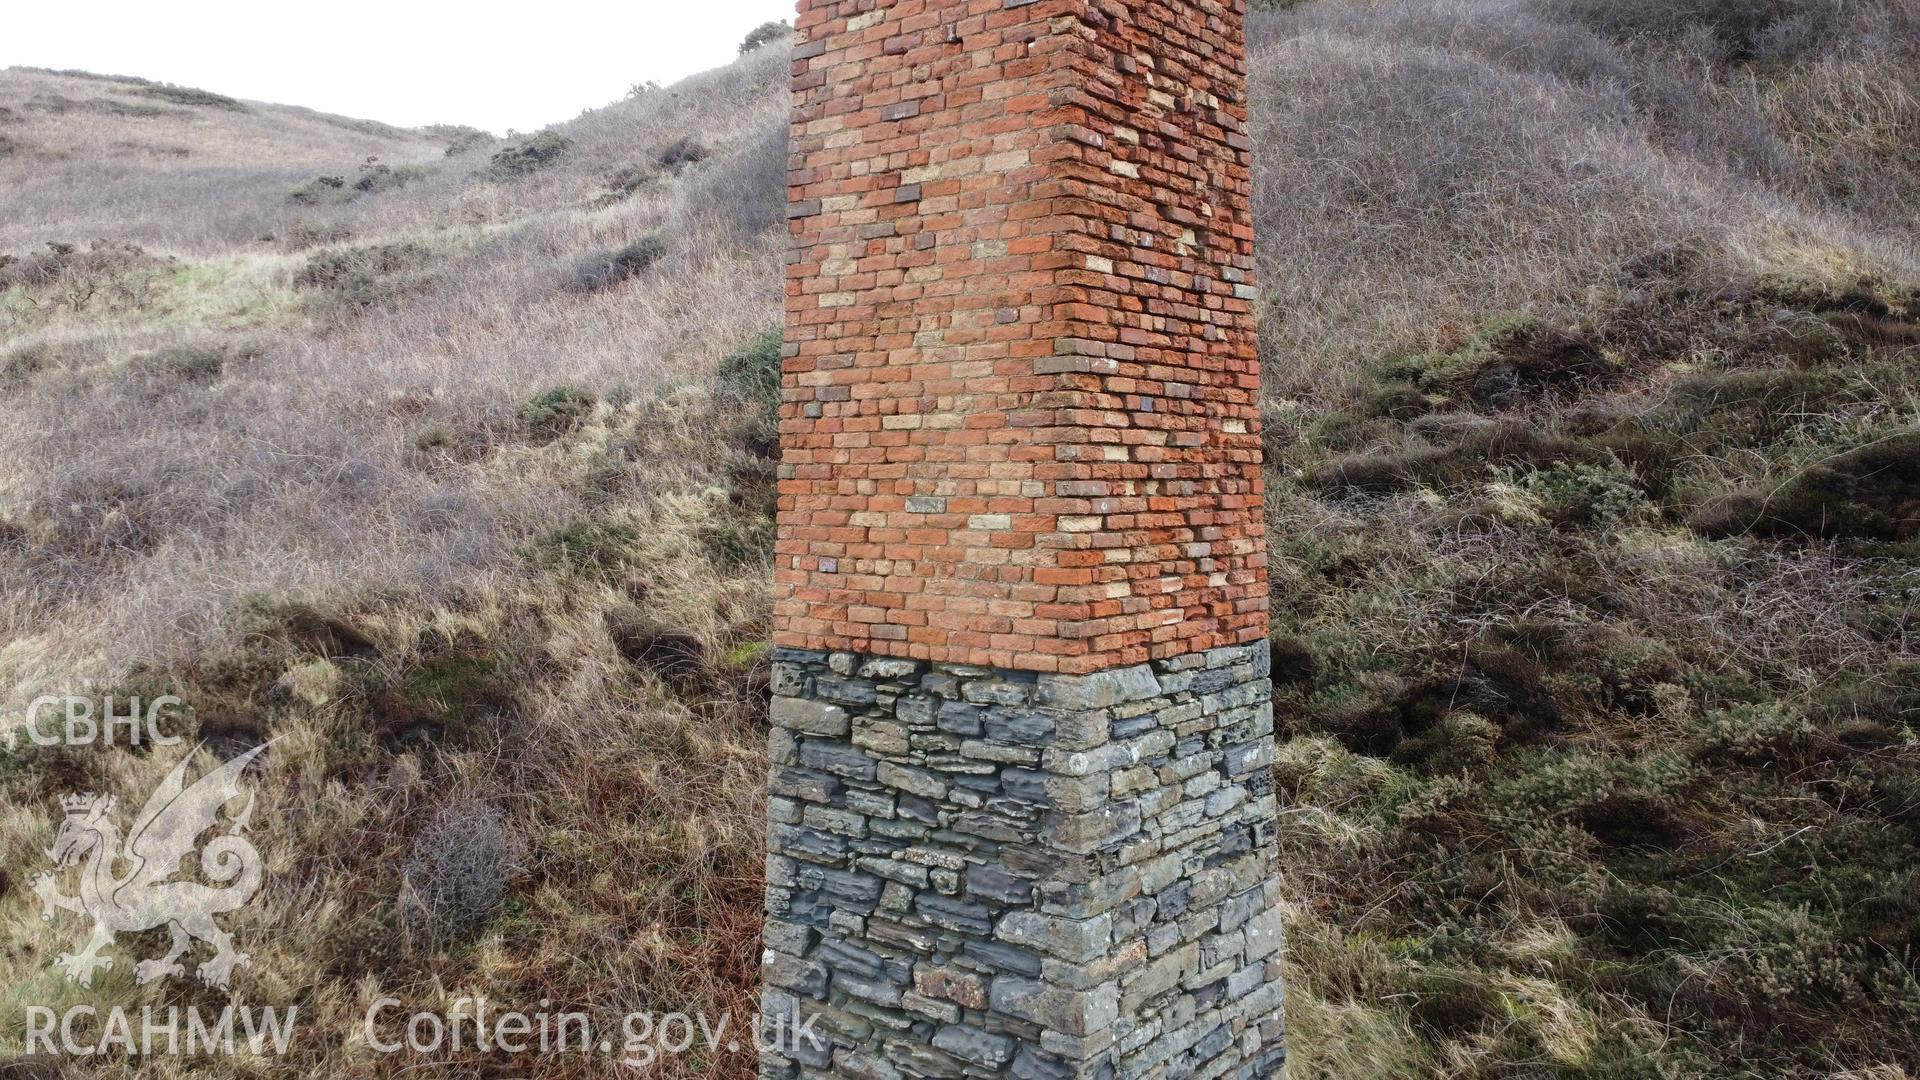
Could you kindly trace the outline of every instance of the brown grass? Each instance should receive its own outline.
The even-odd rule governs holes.
[[[1726,879],[1719,859],[1776,848],[1837,871],[1832,896],[1870,908],[1857,834],[1892,852],[1916,738],[1905,709],[1910,551],[1694,535],[1684,523],[1711,495],[1779,482],[1824,455],[1916,424],[1908,328],[1920,263],[1913,221],[1914,36],[1897,5],[1858,5],[1816,27],[1797,3],[1753,37],[1649,33],[1671,11],[1630,2],[1320,2],[1256,17],[1252,39],[1277,651],[1298,665],[1283,681],[1283,851],[1293,906],[1290,1002],[1296,1077],[1842,1075],[1894,1080],[1907,1050],[1882,1004],[1756,1006],[1755,958],[1791,966],[1770,933],[1842,933]],[[171,687],[205,735],[276,738],[257,818],[273,876],[235,931],[256,956],[238,986],[254,1002],[299,1003],[316,1033],[292,1065],[155,1063],[153,1075],[398,1074],[353,1034],[378,992],[437,1009],[463,994],[614,1014],[633,1009],[751,1008],[761,889],[761,661],[770,597],[753,548],[770,468],[758,408],[714,373],[779,318],[785,54],[769,46],[717,71],[558,124],[569,145],[550,165],[505,179],[488,168],[501,143],[380,128],[257,103],[239,110],[142,96],[133,84],[12,69],[0,79],[0,254],[101,239],[138,246],[83,303],[11,288],[0,303],[0,716],[43,692]],[[402,927],[403,867],[443,810],[491,806],[524,849],[500,909],[470,941],[434,942]],[[1647,884],[1638,859],[1595,850],[1624,807],[1655,806],[1706,891],[1682,899],[1697,940],[1601,957],[1596,910]],[[138,797],[170,755],[91,752],[0,760],[0,848],[8,868],[38,866],[56,795],[84,785]],[[1585,344],[1605,363],[1495,406],[1459,391],[1488,363],[1476,332],[1518,312]],[[46,966],[73,926],[45,927],[16,890],[0,892],[7,1004],[75,999]],[[354,177],[368,157],[422,172],[405,185],[303,204],[289,195],[318,176]],[[579,262],[655,235],[665,254],[604,290],[574,287]],[[1790,775],[1749,758],[1811,715],[1827,726]],[[1740,380],[1799,382],[1820,378],[1756,417],[1724,404]],[[198,991],[134,987],[119,973],[85,998],[98,1004],[205,1001]],[[1835,308],[1864,296],[1902,309],[1861,346]],[[520,1063],[469,1058],[403,1063],[407,1075],[491,1075]],[[748,1075],[742,1059],[676,1062],[677,1075]],[[1608,767],[1618,800],[1566,803]],[[1326,479],[1365,470],[1393,480],[1364,496]],[[691,137],[711,156],[666,169],[661,156]],[[602,1062],[559,1058],[540,1075],[595,1075]],[[1381,386],[1385,368],[1445,375]],[[1690,0],[1688,27],[1722,9]]]

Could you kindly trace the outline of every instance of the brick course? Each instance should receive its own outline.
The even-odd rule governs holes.
[[[775,638],[779,645],[1047,672],[1084,673],[1257,640],[1266,634],[1266,594],[1243,34],[1244,0],[801,0],[793,75],[795,102],[790,188],[793,253],[788,269]]]

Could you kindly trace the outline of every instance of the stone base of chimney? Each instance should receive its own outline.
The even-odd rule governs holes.
[[[1206,1078],[1279,1076],[1284,1060],[1269,652],[1263,642],[1082,675],[1054,675],[834,652],[780,649],[775,656],[764,1005],[762,1077]]]

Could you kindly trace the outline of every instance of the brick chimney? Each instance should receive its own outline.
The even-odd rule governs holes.
[[[817,1036],[763,1056],[764,1076],[1251,1077],[1277,1075],[1283,1062],[1272,755],[1242,0],[801,0],[796,47],[778,547],[765,1010],[773,1023],[810,1016]]]

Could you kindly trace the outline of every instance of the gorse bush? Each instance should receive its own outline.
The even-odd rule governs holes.
[[[743,40],[738,51],[743,54],[790,37],[793,29],[787,22],[775,20],[763,23],[749,32]]]
[[[491,156],[491,172],[495,177],[504,179],[524,176],[553,165],[572,147],[572,140],[554,131],[543,131],[522,142],[505,148]]]
[[[375,193],[396,190],[425,175],[424,170],[409,166],[394,167],[381,162],[376,158],[370,158],[361,166],[359,175],[352,185],[355,191],[363,193]]]
[[[574,265],[569,281],[570,287],[576,291],[593,292],[608,289],[640,274],[652,266],[667,254],[666,240],[656,234],[651,234],[624,246],[585,257]]]
[[[420,129],[423,134],[445,142],[444,156],[453,157],[468,153],[492,141],[494,137],[486,131],[466,125],[435,124]]]
[[[685,135],[674,140],[661,149],[656,156],[656,162],[661,168],[677,174],[688,165],[704,161],[710,156],[710,152],[704,144],[691,135]]]
[[[517,412],[517,418],[522,428],[535,438],[549,441],[577,428],[597,403],[597,398],[589,391],[576,385],[560,385],[545,391],[520,406]]]
[[[169,85],[152,84],[141,86],[133,92],[152,98],[180,105],[217,108],[233,111],[247,111],[247,106],[239,100],[223,95],[199,89]]]
[[[324,292],[336,302],[350,308],[365,309],[390,302],[419,285],[418,272],[431,260],[431,251],[424,245],[412,242],[391,243],[321,250],[310,255],[293,280],[297,287]]]
[[[301,205],[317,205],[332,202],[342,202],[351,197],[347,189],[347,180],[342,176],[321,176],[292,190],[288,197],[291,202]]]
[[[11,290],[26,301],[27,310],[19,313],[28,321],[60,311],[125,312],[139,310],[153,301],[160,277],[172,261],[149,254],[139,245],[99,238],[83,248],[72,243],[48,242],[44,250],[20,256],[0,255],[0,296]]]

